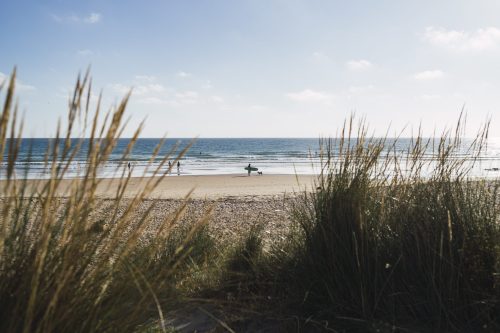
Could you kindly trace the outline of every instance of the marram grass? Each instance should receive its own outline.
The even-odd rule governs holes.
[[[423,332],[498,332],[500,328],[500,240],[499,180],[469,180],[470,161],[455,157],[464,144],[460,138],[464,125],[459,122],[456,132],[444,132],[440,140],[426,140],[418,136],[403,157],[386,144],[386,140],[369,138],[364,123],[355,126],[351,118],[337,140],[323,140],[323,168],[313,193],[304,193],[296,202],[293,211],[294,227],[285,241],[275,243],[274,249],[265,255],[253,246],[251,252],[239,251],[227,267],[246,267],[246,274],[226,285],[222,290],[234,293],[238,290],[248,290],[237,301],[247,303],[248,308],[259,309],[265,318],[279,318],[281,331],[317,329],[328,331],[390,332],[394,331]],[[486,146],[488,124],[468,146],[473,160]],[[422,157],[430,150],[436,158],[431,161]],[[249,244],[256,244],[254,235],[250,235]]]
[[[454,132],[444,132],[440,140],[427,140],[418,134],[405,154],[399,152],[384,139],[369,138],[366,124],[346,123],[338,139],[322,141],[322,168],[314,191],[302,193],[294,203],[289,234],[266,249],[258,226],[226,251],[218,249],[204,227],[210,214],[192,226],[180,229],[173,226],[187,208],[188,197],[175,214],[161,217],[161,223],[151,223],[155,200],[144,200],[167,173],[165,156],[142,191],[131,198],[123,197],[130,178],[125,163],[119,171],[120,181],[114,199],[105,206],[96,196],[98,168],[106,162],[123,130],[128,94],[117,107],[101,116],[100,101],[92,110],[90,100],[91,83],[88,75],[77,80],[64,129],[60,126],[44,161],[51,175],[50,180],[35,184],[15,179],[14,167],[18,156],[22,127],[14,100],[15,70],[9,81],[2,84],[0,90],[5,95],[0,120],[0,159],[7,178],[2,182],[0,204],[0,332],[91,332],[166,331],[170,313],[190,300],[216,308],[218,317],[214,325],[229,331],[252,331],[251,327],[280,332],[294,331],[425,332],[496,332],[500,330],[500,235],[499,180],[473,180],[469,178],[470,163],[455,156],[463,146],[461,121]],[[61,199],[56,196],[72,160],[84,143],[83,133],[90,137],[84,177],[71,180],[68,197]],[[477,156],[486,147],[488,123],[469,145],[470,156]],[[139,127],[122,159],[126,160],[141,131]],[[431,165],[425,153],[430,151],[436,156]]]
[[[181,205],[177,214],[162,216],[162,221],[152,226],[150,213],[156,201],[143,201],[168,172],[164,166],[170,156],[162,156],[159,164],[142,190],[133,197],[125,199],[124,194],[130,178],[125,162],[120,171],[120,183],[111,206],[103,210],[103,203],[95,196],[100,180],[97,176],[97,169],[106,162],[124,128],[124,114],[128,99],[128,95],[112,110],[101,116],[100,97],[94,110],[90,109],[91,82],[88,74],[76,82],[75,91],[69,102],[68,117],[64,131],[60,126],[45,158],[45,167],[50,171],[50,179],[39,184],[16,180],[13,172],[19,150],[22,128],[17,116],[17,107],[14,103],[15,74],[14,70],[9,82],[4,84],[5,100],[0,119],[0,158],[6,167],[6,180],[2,182],[0,205],[2,212],[0,223],[0,332],[51,332],[132,331],[151,320],[156,320],[157,329],[165,331],[164,313],[176,300],[176,284],[185,277],[189,268],[185,261],[189,256],[189,263],[204,259],[201,253],[211,246],[209,242],[195,242],[205,232],[201,221],[182,233],[182,238],[171,230],[187,204]],[[86,167],[83,177],[71,180],[68,197],[62,200],[56,196],[68,168],[84,142],[83,133],[90,133]],[[140,134],[141,127],[135,133],[123,157],[124,162]],[[154,227],[153,236],[145,240],[145,229]]]

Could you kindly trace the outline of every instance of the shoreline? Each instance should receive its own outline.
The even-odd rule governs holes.
[[[147,198],[168,199],[182,199],[192,190],[191,198],[202,199],[214,199],[236,197],[273,197],[311,190],[317,175],[268,174],[249,176],[245,173],[237,174],[207,175],[176,175],[166,176]],[[96,193],[99,198],[114,198],[121,178],[101,178]],[[131,177],[125,193],[124,197],[132,197],[142,189],[151,177]],[[63,179],[56,195],[60,197],[67,197],[71,186],[78,183],[78,179]],[[32,179],[28,180],[16,180],[17,185],[26,181],[30,193],[39,189],[49,180],[46,179]],[[7,180],[0,180],[0,189],[4,186]]]

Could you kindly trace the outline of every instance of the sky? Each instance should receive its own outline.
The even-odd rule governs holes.
[[[53,136],[58,119],[66,115],[68,98],[78,74],[91,66],[94,94],[104,93],[103,107],[113,107],[132,88],[132,96],[126,112],[131,119],[124,136],[130,136],[141,121],[146,119],[142,137],[302,137],[335,136],[343,121],[352,114],[365,119],[375,135],[394,134],[412,135],[420,126],[426,136],[454,126],[463,107],[467,113],[468,135],[472,135],[487,119],[492,118],[491,136],[500,135],[500,0],[464,0],[418,1],[386,0],[373,1],[297,0],[134,0],[91,0],[87,1],[59,0],[0,0],[0,81],[4,80],[16,65],[18,71],[17,94],[25,119],[25,136],[46,137]]]

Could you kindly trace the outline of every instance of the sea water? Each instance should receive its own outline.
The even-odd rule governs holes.
[[[141,138],[137,140],[131,153],[124,158],[124,153],[130,141],[129,139],[119,139],[107,162],[98,169],[98,177],[118,177],[124,169],[128,174],[128,163],[130,162],[132,176],[151,176],[155,168],[166,155],[173,165],[171,175],[206,175],[246,173],[245,167],[249,164],[265,174],[318,174],[321,170],[323,153],[319,138],[201,138],[196,140],[171,138],[166,140],[159,153],[152,161],[152,165],[148,166],[156,146],[160,143],[160,139]],[[53,145],[53,140],[42,138],[22,140],[15,168],[15,178],[50,178],[50,164],[45,163],[46,150]],[[487,147],[475,161],[470,173],[470,177],[500,177],[500,157],[500,139],[489,139]],[[87,152],[89,140],[85,140],[79,152],[75,156],[65,176],[67,178],[80,177],[85,173]],[[411,146],[412,139],[386,139],[385,147],[403,157]],[[460,149],[451,157],[457,159],[469,159],[471,164],[475,152],[467,151],[472,140],[464,140]],[[436,157],[435,149],[429,148],[422,157],[432,162]],[[7,151],[4,155],[4,161],[0,166],[0,179],[5,177]],[[331,150],[334,160],[338,152],[338,147],[334,144]],[[180,155],[180,167],[178,170],[176,158]],[[165,164],[161,171],[166,171],[169,164]],[[436,148],[438,140],[431,140]],[[74,139],[71,144],[76,145],[78,140]]]

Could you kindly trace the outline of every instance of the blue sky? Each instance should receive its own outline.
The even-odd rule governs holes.
[[[53,134],[58,117],[64,116],[68,96],[77,74],[91,64],[95,94],[103,90],[105,106],[113,106],[130,88],[134,89],[128,112],[131,117],[129,136],[140,121],[147,118],[143,137],[159,137],[166,133],[171,137],[313,137],[333,135],[351,112],[365,117],[376,134],[384,134],[390,124],[392,134],[406,126],[408,134],[421,123],[426,135],[454,124],[464,104],[467,110],[470,135],[489,116],[493,117],[492,134],[500,137],[499,115],[500,101],[500,2],[493,0],[459,1],[403,1],[235,0],[189,1],[145,0],[43,1],[3,1],[0,6],[0,81],[17,65],[19,74],[18,91],[21,108],[25,111],[27,136],[49,136]]]

